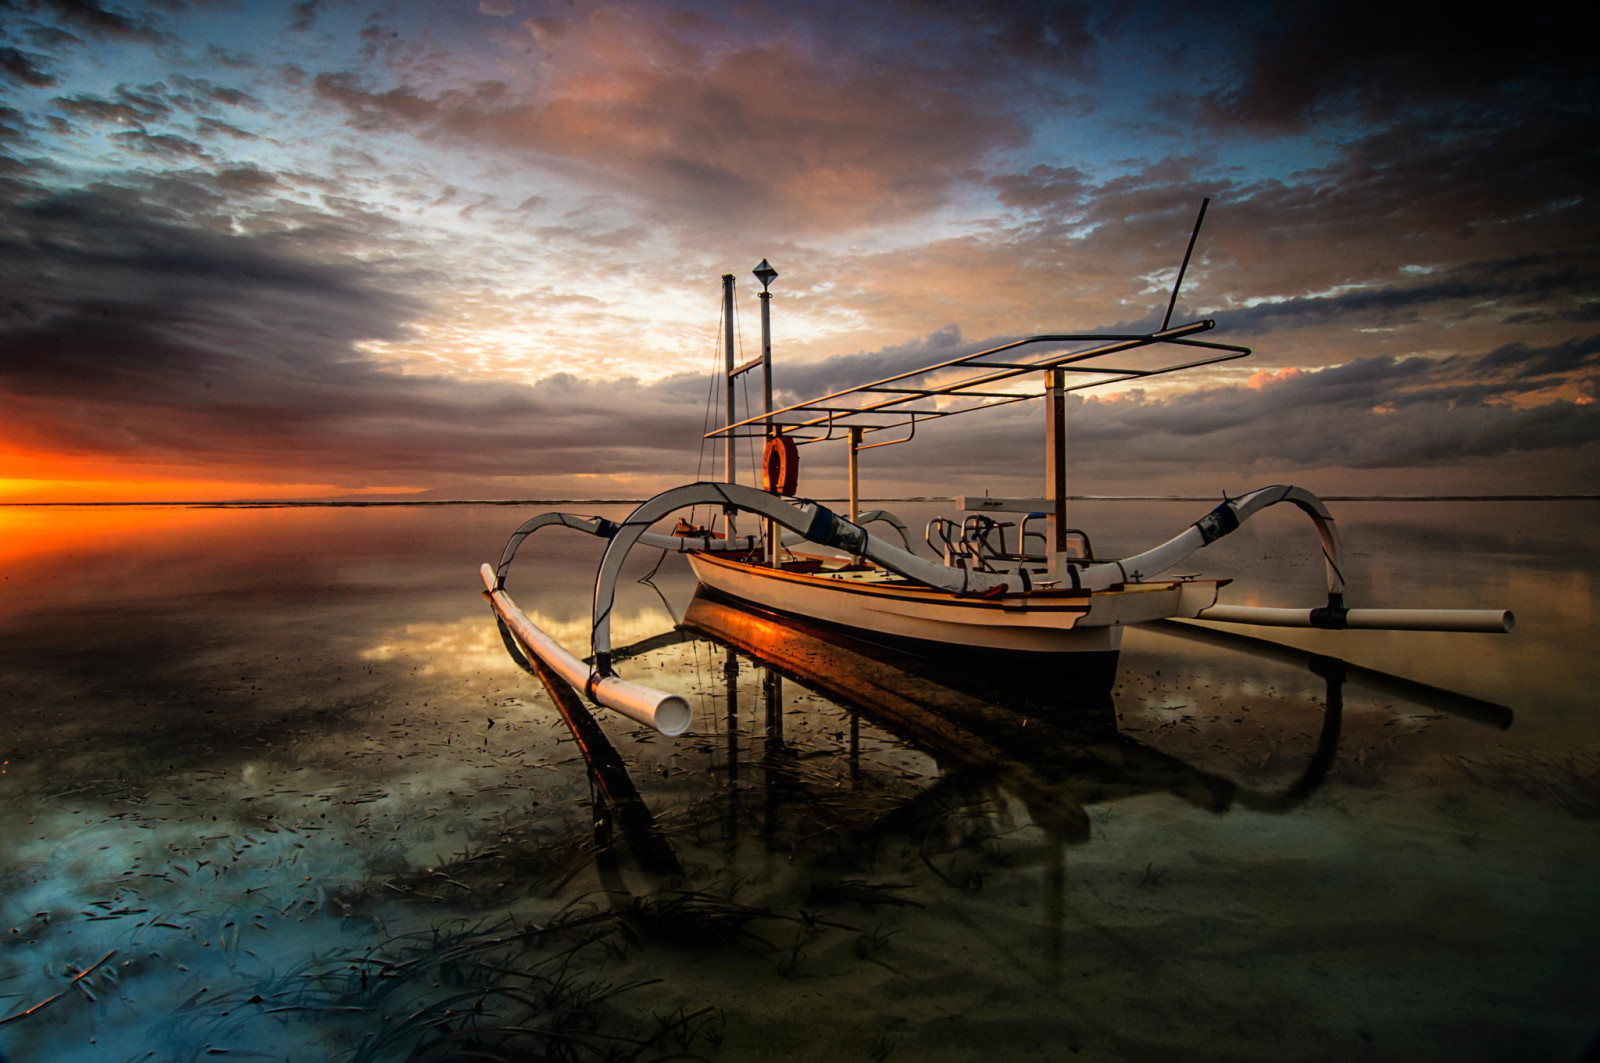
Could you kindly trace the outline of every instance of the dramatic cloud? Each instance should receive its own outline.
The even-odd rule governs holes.
[[[10,0],[16,8],[27,13],[50,14],[61,19],[63,26],[58,33],[66,27],[93,36],[115,39],[124,39],[153,43],[161,41],[166,36],[150,22],[125,15],[112,8],[96,3],[92,0]]]
[[[168,479],[633,495],[697,473],[710,367],[719,360],[718,275],[773,260],[777,385],[782,402],[859,383],[1035,332],[1150,330],[1163,318],[1201,197],[1212,202],[1173,315],[1216,319],[1215,339],[1254,346],[1253,359],[1072,403],[1075,486],[1132,491],[1295,475],[1423,489],[1595,488],[1595,404],[1600,148],[1592,135],[1600,93],[1575,15],[1552,7],[1509,21],[1442,9],[1317,2],[1279,13],[1254,4],[893,1],[856,10],[760,9],[731,2],[417,5],[309,0],[283,7],[12,0],[0,25],[0,385],[8,409],[0,443],[18,467],[160,468]],[[1037,412],[1018,407],[919,430],[915,446],[871,451],[878,490],[1029,489],[1039,461]],[[737,310],[742,360],[754,355],[755,306]],[[806,450],[825,491],[841,463]]]
[[[36,87],[48,87],[56,84],[56,78],[38,65],[43,57],[12,48],[0,48],[0,71],[22,83]]]
[[[1592,77],[1590,49],[1560,13],[1550,8],[1533,8],[1509,18],[1500,9],[1433,2],[1382,3],[1377,0],[1315,0],[1286,11],[1261,11],[1260,45],[1236,86],[1212,94],[1210,101],[1218,116],[1234,121],[1275,127],[1307,125],[1333,107],[1381,121],[1421,102],[1442,101],[1457,107],[1467,101],[1480,101],[1499,86],[1532,76],[1580,79],[1586,67]]]
[[[360,341],[396,337],[419,308],[412,299],[385,289],[382,277],[357,262],[296,256],[291,237],[225,235],[149,213],[146,205],[104,189],[15,206],[5,216],[4,282],[9,298],[0,323],[0,387],[6,395],[10,441],[63,453],[92,453],[165,464],[222,465],[358,482],[362,477],[500,475],[511,457],[536,453],[577,475],[626,464],[641,471],[683,472],[685,462],[661,459],[660,439],[690,440],[702,417],[703,389],[674,380],[654,388],[557,376],[532,387],[400,375],[354,351]],[[62,409],[57,396],[71,392],[72,408]]]
[[[538,100],[521,99],[497,82],[432,95],[409,85],[374,91],[353,73],[320,74],[313,83],[319,96],[347,110],[356,128],[371,131],[404,129],[563,158],[636,195],[648,190],[664,207],[749,224],[776,224],[800,231],[848,228],[874,219],[914,217],[940,205],[960,173],[992,149],[1020,144],[1023,131],[1013,117],[980,109],[939,81],[870,66],[816,62],[777,45],[744,47],[720,56],[686,56],[681,66],[649,60],[667,46],[650,40],[635,42],[641,52],[620,54],[600,41],[635,29],[609,24],[602,9],[586,25],[534,32],[551,46],[579,53],[579,59],[563,61]]]

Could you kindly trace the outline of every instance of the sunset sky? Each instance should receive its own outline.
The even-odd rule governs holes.
[[[1158,324],[1201,197],[1213,200],[1175,320],[1215,317],[1215,339],[1254,347],[1251,360],[1071,405],[1072,489],[1083,493],[1218,493],[1289,481],[1327,493],[1600,492],[1599,78],[1574,4],[1482,10],[1454,4],[1154,2],[590,3],[585,0],[0,1],[0,501],[376,497],[637,497],[695,477],[718,326],[719,275],[739,275],[744,358],[760,347],[753,265],[771,259],[779,397],[796,398],[1037,331],[1144,330]],[[871,494],[1034,492],[1040,466],[1037,404],[1021,404],[870,454],[864,484]],[[816,455],[814,493],[837,490],[839,455]]]

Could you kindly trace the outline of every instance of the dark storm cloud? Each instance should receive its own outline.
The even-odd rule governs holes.
[[[152,134],[139,130],[131,130],[113,135],[111,139],[129,150],[148,155],[175,160],[204,157],[206,153],[198,143],[174,134]]]
[[[1059,211],[1079,208],[1086,202],[1094,187],[1090,179],[1082,170],[1075,167],[1060,167],[1038,164],[1022,174],[1002,174],[990,180],[1004,206],[1029,210],[1046,210]]]
[[[196,131],[203,135],[222,135],[241,140],[254,140],[259,139],[256,134],[226,122],[214,118],[202,117],[196,123]]]
[[[26,117],[20,112],[12,108],[0,104],[0,140],[13,139],[21,139],[27,134],[28,124]],[[10,161],[0,156],[0,165]]]
[[[1258,476],[1290,476],[1298,469],[1348,467],[1368,470],[1459,466],[1515,454],[1547,453],[1552,459],[1593,443],[1600,428],[1600,335],[1544,347],[1510,344],[1488,352],[1437,358],[1372,356],[1320,370],[1266,375],[1251,386],[1216,387],[1166,398],[1135,392],[1109,402],[1070,396],[1068,419],[1075,474],[1103,491],[1153,470],[1170,471],[1178,462],[1207,477],[1224,468],[1242,479],[1226,486],[1239,489]],[[965,475],[1006,472],[1006,454],[1030,467],[1040,446],[1039,405],[1026,403],[919,430],[917,446],[876,451],[872,464],[879,473],[914,481],[929,469]],[[865,382],[901,368],[992,344],[961,344],[944,332],[917,346],[832,360],[818,376],[828,387]]]
[[[41,449],[168,463],[369,482],[387,477],[502,474],[508,461],[535,456],[566,473],[662,470],[682,475],[687,459],[662,449],[662,439],[693,441],[705,396],[700,382],[670,381],[648,388],[628,381],[596,383],[559,375],[539,384],[471,383],[391,372],[357,349],[364,340],[396,340],[421,306],[366,266],[333,253],[320,237],[317,258],[300,255],[295,233],[242,236],[191,223],[147,192],[101,187],[7,206],[0,246],[0,375],[10,440]],[[182,198],[169,186],[157,187],[170,201],[204,201],[204,190]]]
[[[191,223],[161,203],[124,189],[102,188],[42,197],[6,208],[0,324],[0,379],[12,438],[30,446],[148,461],[355,483],[548,473],[690,476],[705,403],[704,380],[679,375],[648,386],[632,380],[591,381],[560,373],[535,385],[465,382],[393,372],[359,349],[364,340],[397,340],[422,307],[369,266],[326,250],[307,258],[289,232],[244,236]],[[1513,453],[1563,450],[1592,441],[1600,429],[1600,404],[1551,397],[1549,390],[1572,386],[1592,397],[1600,363],[1600,336],[1547,346],[1513,345],[1440,359],[1369,357],[1328,369],[1264,379],[1259,388],[1221,387],[1188,396],[1074,403],[1070,422],[1085,474],[1147,467],[1201,455],[1209,468],[1342,466],[1366,468],[1447,465]],[[881,470],[910,476],[929,464],[956,472],[995,467],[999,456],[1037,450],[1036,409],[975,415],[957,432],[930,431],[913,453],[878,451]],[[859,383],[979,347],[948,328],[910,345],[779,370],[780,389],[806,392]],[[240,181],[271,186],[272,174],[239,176]]]
[[[114,124],[138,125],[163,119],[171,115],[171,109],[164,104],[148,97],[124,98],[113,100],[80,95],[73,97],[58,97],[53,102],[57,108],[71,115]]]
[[[1020,220],[993,244],[993,256],[1038,265],[1020,280],[1049,277],[1065,291],[1102,293],[1100,325],[1153,323],[1128,316],[1137,308],[1121,288],[1107,289],[1107,262],[1133,278],[1176,267],[1200,196],[1212,196],[1211,209],[1178,312],[1215,317],[1226,330],[1257,336],[1338,325],[1361,343],[1357,328],[1547,326],[1590,320],[1600,273],[1593,235],[1600,231],[1600,200],[1591,194],[1592,173],[1600,168],[1600,142],[1592,136],[1593,106],[1574,100],[1566,110],[1540,110],[1517,123],[1471,114],[1443,122],[1413,116],[1350,140],[1330,163],[1287,179],[1243,181],[1176,158],[1110,179],[1096,180],[1071,167],[1039,166],[990,178],[990,186]],[[1330,351],[1309,356],[1314,362],[1335,357]]]
[[[1519,381],[1524,379],[1575,378],[1591,387],[1600,380],[1600,336],[1582,336],[1550,347],[1532,347],[1522,343],[1510,343],[1489,352],[1478,359],[1447,359],[1444,367],[1456,365],[1464,376]]]
[[[125,15],[114,7],[96,3],[91,0],[8,0],[7,4],[0,4],[0,10],[9,5],[30,13],[52,13],[65,23],[91,36],[115,39],[127,39],[156,44],[166,39],[166,34],[159,28],[141,17]]]
[[[143,87],[144,91],[166,93],[166,102],[187,112],[201,114],[214,114],[222,107],[256,108],[259,104],[250,94],[238,89],[218,84],[208,79],[173,74],[168,80],[171,84],[160,83]]]
[[[1593,289],[1600,277],[1587,263],[1577,264],[1567,255],[1531,255],[1516,259],[1467,264],[1447,272],[1443,277],[1408,285],[1394,285],[1329,295],[1292,298],[1226,312],[1224,321],[1229,329],[1247,334],[1335,320],[1355,320],[1383,324],[1442,313],[1449,304],[1493,299],[1511,304],[1547,300],[1557,296],[1575,296]]]
[[[49,72],[44,65],[45,57],[8,47],[0,47],[0,71],[19,82],[35,87],[49,87],[57,84],[57,78]]]
[[[547,55],[538,91],[483,81],[428,88],[427,65],[407,53],[386,63],[387,82],[345,71],[319,73],[310,81],[319,98],[344,110],[352,127],[365,132],[403,132],[502,150],[532,152],[651,199],[658,207],[722,218],[756,219],[799,231],[826,231],[918,215],[941,204],[976,162],[995,149],[1023,145],[1026,133],[1011,102],[986,82],[982,91],[934,63],[891,63],[859,49],[831,49],[780,35],[749,44],[697,38],[622,9],[600,8],[569,17],[527,22],[528,32]],[[374,25],[367,29],[398,56],[408,46]],[[410,63],[421,65],[417,77],[408,77]]]
[[[52,26],[30,26],[23,32],[28,41],[38,47],[48,49],[60,49],[85,44],[83,39],[61,28]]]
[[[1330,105],[1380,121],[1425,101],[1441,101],[1456,107],[1482,99],[1489,90],[1535,75],[1541,79],[1593,84],[1592,43],[1577,5],[1549,4],[1525,6],[1512,12],[1492,6],[1438,1],[1393,3],[1380,0],[1317,0],[1284,8],[1262,9],[1258,41],[1237,85],[1209,98],[1213,116],[1232,122],[1278,128],[1300,125],[1316,118],[1320,110]]]
[[[282,189],[283,183],[276,174],[251,166],[241,166],[222,170],[216,176],[216,182],[219,188],[226,192],[259,195]]]
[[[293,32],[307,32],[315,26],[321,7],[319,0],[301,0],[290,7],[290,17],[289,29]]]
[[[9,207],[3,259],[14,314],[7,321],[12,338],[18,325],[29,329],[35,341],[52,334],[109,336],[128,328],[132,348],[143,352],[129,365],[164,364],[172,359],[206,357],[192,339],[212,332],[220,340],[252,317],[278,317],[270,309],[298,311],[282,322],[301,331],[296,342],[285,343],[272,360],[294,362],[309,336],[328,339],[305,350],[338,350],[338,343],[394,333],[393,326],[376,327],[410,309],[408,302],[366,287],[354,266],[318,262],[278,250],[276,238],[235,237],[190,224],[149,196],[128,189],[102,186],[75,193],[46,195]],[[94,364],[124,365],[115,343],[101,343],[80,352],[60,343],[48,357],[35,357],[27,345],[9,344],[5,370],[11,379],[77,378],[88,392],[102,386]],[[239,358],[254,345],[259,351],[273,348],[269,332],[235,334],[228,345]],[[181,322],[190,340],[163,350],[148,339]]]
[[[1097,73],[1098,42],[1091,25],[1107,6],[1082,0],[906,0],[903,17],[914,24],[935,24],[949,39],[960,38],[963,52],[982,52],[1020,62],[1051,64],[1070,76],[1085,78]]]
[[[1566,378],[1576,366],[1591,385],[1600,371],[1595,355],[1598,336],[1574,344],[1539,350],[1509,348],[1442,359],[1369,357],[1319,371],[1287,375],[1256,388],[1213,389],[1170,399],[1085,404],[1074,424],[1082,440],[1132,460],[1171,461],[1192,447],[1212,462],[1374,468],[1456,464],[1521,452],[1566,450],[1592,443],[1600,429],[1600,405],[1563,398],[1522,407],[1516,399]]]
[[[194,115],[213,116],[225,108],[255,106],[255,101],[246,93],[201,79],[175,76],[172,86],[162,82],[137,86],[119,85],[109,97],[80,94],[56,97],[52,102],[57,109],[69,115],[94,121],[130,126],[146,126],[166,121],[179,111]],[[213,117],[201,117],[200,122],[210,122],[224,132],[235,128]]]

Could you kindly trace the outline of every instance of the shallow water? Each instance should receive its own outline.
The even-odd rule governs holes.
[[[1352,569],[1352,604],[1513,607],[1513,636],[1277,631],[1270,647],[1171,626],[1130,631],[1114,683],[900,659],[698,601],[680,558],[620,595],[614,639],[646,647],[620,667],[628,678],[691,695],[699,715],[690,735],[669,740],[603,715],[619,765],[591,742],[580,750],[546,688],[508,656],[475,575],[527,510],[494,506],[334,508],[0,508],[0,1021],[0,1050],[11,1059],[436,1058],[497,1045],[495,1058],[1004,1059],[1578,1058],[1599,1019],[1600,723],[1596,722],[1595,503],[1337,505]],[[1207,551],[1194,569],[1240,577],[1226,601],[1315,605],[1323,576],[1309,525],[1271,512]],[[510,581],[521,604],[570,647],[584,644],[596,542],[553,529],[531,540]],[[1142,549],[1199,516],[1204,504],[1103,502],[1074,511],[1102,554]],[[1461,695],[1393,684],[1387,672]],[[931,508],[900,506],[914,528]]]

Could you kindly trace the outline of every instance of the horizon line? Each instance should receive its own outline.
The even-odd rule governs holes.
[[[646,500],[641,498],[528,498],[524,499],[398,499],[375,500],[328,499],[320,500],[288,499],[75,501],[0,501],[2,507],[132,507],[147,506],[201,508],[357,508],[364,507],[480,505],[489,506],[572,505],[636,505]],[[1446,494],[1442,495],[1334,494],[1319,496],[1324,502],[1547,501],[1600,501],[1600,493],[1522,494]],[[1066,501],[1218,501],[1217,495],[1160,494],[1099,495],[1066,495]],[[949,502],[953,496],[874,496],[860,498],[864,502]],[[807,500],[835,503],[848,501],[843,497],[824,497]]]

